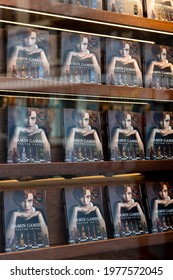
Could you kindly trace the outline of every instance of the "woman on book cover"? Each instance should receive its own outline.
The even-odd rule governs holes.
[[[151,200],[151,206],[152,222],[153,228],[157,228],[158,231],[161,231],[161,228],[168,229],[170,226],[172,229],[173,223],[173,198],[171,197],[172,195],[170,190],[170,186],[168,182],[155,182],[153,185],[153,190],[155,195],[157,195],[158,196]]]
[[[138,116],[134,113],[127,111],[117,111],[115,115],[116,121],[116,122],[119,126],[114,127],[111,132],[111,151],[113,151],[118,155],[123,158],[128,158],[130,155],[130,158],[135,158],[140,155],[140,157],[143,157],[144,153],[144,146],[138,129],[133,126],[132,124],[136,125],[135,124],[136,121],[139,121]]]
[[[133,184],[123,184],[125,185],[116,186],[115,189],[116,194],[120,199],[121,200],[117,202],[115,206],[114,223],[114,227],[116,230],[120,230],[127,231],[127,228],[132,231],[135,231],[136,233],[140,230],[146,230],[147,225],[145,216],[141,206],[139,202],[134,199],[135,195],[135,185]]]
[[[71,77],[72,77],[74,82],[87,82],[100,83],[101,81],[101,69],[96,55],[92,51],[92,47],[96,45],[97,44],[96,40],[92,37],[88,35],[84,34],[72,34],[70,38],[70,40],[73,50],[68,51],[66,58],[65,56],[65,60],[63,63],[61,72],[61,76],[70,81]]]
[[[38,193],[34,190],[18,190],[14,191],[13,198],[14,203],[17,205],[17,209],[9,211],[6,218],[6,229],[5,233],[6,241],[6,246],[10,248],[15,244],[15,246],[30,248],[34,246],[38,246],[38,243],[42,244],[46,242],[48,246],[49,237],[48,230],[43,209],[37,207],[37,203],[41,201],[42,197],[42,193]]]
[[[159,45],[155,45],[155,44],[151,46],[151,51],[154,58],[147,67],[146,73],[145,76],[145,83],[146,87],[166,88],[170,89],[173,85],[172,78],[173,80],[173,65],[168,59],[169,55],[169,48],[165,46]]]
[[[132,86],[136,85],[141,86],[142,84],[142,73],[140,69],[139,65],[137,61],[133,56],[133,52],[137,52],[136,51],[138,47],[136,45],[129,41],[121,40],[116,40],[113,42],[113,46],[115,53],[110,62],[108,62],[107,73],[107,83],[109,84],[122,85],[127,85]]]
[[[23,28],[16,31],[16,35],[18,39],[19,44],[16,45],[13,50],[9,50],[10,54],[7,64],[7,70],[8,74],[14,76],[24,78],[42,78],[49,77],[50,71],[50,65],[47,56],[46,52],[40,44],[42,41],[42,45],[43,45],[46,35],[38,30],[31,28]]]
[[[66,152],[72,152],[75,157],[85,160],[94,159],[95,154],[97,153],[96,157],[101,160],[103,158],[103,154],[102,145],[97,129],[92,126],[92,124],[96,121],[97,117],[94,113],[89,112],[89,111],[81,109],[82,110],[73,110],[72,113],[72,119],[73,119],[75,124],[77,124],[73,127],[69,127],[67,130],[66,135]]]
[[[38,109],[30,107],[27,107],[20,110],[16,110],[16,116],[12,116],[17,118],[9,133],[8,157],[12,157],[14,160],[14,154],[16,155],[17,161],[20,160],[23,162],[31,161],[30,162],[38,161],[41,159],[45,159],[45,161],[51,161],[51,155],[50,144],[46,135],[44,128],[39,127],[39,117],[45,118],[45,114],[42,114],[42,111]]]
[[[153,119],[156,125],[155,127],[151,127],[149,131],[148,132],[147,147],[146,145],[147,151],[149,155],[153,152],[153,155],[159,158],[163,157],[166,158],[171,158],[172,156],[173,136],[173,131],[172,127],[173,117],[171,113],[169,112],[161,112],[157,111],[159,112],[154,112],[153,117]]]
[[[95,189],[91,187],[76,187],[75,189],[74,187],[73,195],[76,201],[77,201],[77,205],[73,207],[71,217],[69,221],[69,228],[70,238],[74,237],[76,235],[81,239],[89,239],[87,240],[93,239],[98,237],[98,235],[103,237],[105,238],[106,230],[105,220],[104,219],[98,206],[94,204],[94,201],[97,196],[99,196],[98,190]]]

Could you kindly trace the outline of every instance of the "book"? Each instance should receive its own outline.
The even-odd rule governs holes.
[[[121,110],[108,110],[107,116],[108,136],[108,142],[110,154],[110,160],[114,161],[123,160],[138,160],[145,159],[145,155],[143,135],[143,114],[138,112],[127,111]]]
[[[64,187],[64,204],[66,221],[68,241],[70,244],[87,242],[107,239],[106,225],[104,216],[103,207],[102,194],[101,187],[96,186],[94,187]]]
[[[102,0],[79,0],[81,1],[73,0],[64,0],[64,3],[68,4],[72,4],[83,7],[88,8],[102,9]]]
[[[73,5],[79,6],[87,8],[102,9],[103,7],[102,8],[103,4],[102,6],[102,0],[78,0],[80,1],[74,0],[50,0],[51,2],[51,4],[55,4],[56,2],[68,4]]]
[[[60,81],[67,83],[87,83],[100,84],[101,82],[100,49],[100,37],[96,36],[79,33],[65,32],[61,32],[61,49],[60,53],[61,67],[61,72]]]
[[[99,161],[103,161],[104,159],[103,155],[102,142],[100,128],[100,121],[99,112],[97,111],[81,109],[74,109],[66,108],[63,110],[64,122],[64,136],[65,158],[65,162],[77,162],[92,161],[90,162]]]
[[[5,246],[4,251],[7,252],[29,250],[40,248],[49,247],[49,237],[47,221],[46,206],[46,191],[39,189],[35,190],[33,189],[27,190],[19,189],[21,190],[5,191],[3,193],[3,216],[4,226]]]
[[[49,32],[45,30],[40,29],[30,28],[19,26],[14,26],[8,25],[7,28],[7,75],[8,77],[24,79],[48,79],[50,75],[49,50]]]
[[[1,163],[5,163],[6,161],[6,122],[4,122],[4,120],[6,117],[6,113],[4,107],[3,109],[3,105],[2,103],[0,110],[0,161]]]
[[[8,106],[8,129],[7,152],[7,163],[34,163],[51,162],[52,155],[51,150],[53,139],[54,127],[59,124],[55,122],[56,118],[56,110],[51,108],[52,109],[40,108],[29,107],[15,106]]]
[[[146,182],[145,185],[144,192],[145,190],[146,203],[148,211],[148,215],[150,219],[151,231],[151,233],[164,232],[171,230],[173,230],[173,186],[172,182]]]
[[[157,19],[155,20],[169,21],[173,21],[173,5],[172,0],[165,1],[161,0],[156,0],[152,1],[150,0],[146,0],[147,16],[148,18]]]
[[[131,236],[135,236],[149,233],[148,228],[148,224],[147,222],[145,209],[143,203],[143,199],[141,189],[141,184],[124,183],[126,184],[120,183],[113,186],[108,186],[107,189],[108,200],[110,215],[114,230],[114,238],[126,237]]]
[[[140,87],[143,86],[142,76],[141,55],[140,46],[139,42],[126,40],[114,39],[106,38],[106,84],[114,85],[127,86],[136,86]]]
[[[123,14],[128,14],[130,15],[143,17],[143,4],[141,0],[120,0],[122,1],[116,0],[107,0],[107,10],[113,12],[115,12]]]
[[[172,89],[173,87],[173,47],[169,46],[153,44],[146,43],[142,43],[143,62],[144,84],[145,87],[155,88],[162,89]]]
[[[0,28],[0,76],[5,74],[5,32],[3,28]]]
[[[164,160],[173,158],[173,112],[163,111],[146,111],[145,114],[146,122],[145,131],[146,137],[145,135],[146,141],[146,159],[160,160],[164,159]]]

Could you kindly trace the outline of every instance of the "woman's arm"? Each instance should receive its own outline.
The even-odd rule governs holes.
[[[71,129],[69,135],[66,140],[66,151],[68,151],[73,150],[74,146],[74,144],[75,134],[78,130],[80,130],[75,127],[74,127],[72,128]]]
[[[116,206],[115,213],[114,225],[115,229],[117,226],[121,226],[121,209],[123,206],[124,205],[120,202],[118,202]]]
[[[156,199],[154,201],[152,213],[152,221],[153,227],[154,225],[158,219],[158,207],[159,201],[160,200]]]
[[[75,54],[75,52],[74,51],[70,51],[68,54],[66,59],[64,63],[61,68],[61,76],[66,75],[68,73],[69,75],[70,71],[70,66],[72,58]]]
[[[138,131],[136,130],[134,130],[135,132],[136,139],[138,143],[139,152],[142,153],[140,152],[144,153],[144,145],[142,141]]]
[[[97,149],[99,153],[100,151],[103,156],[103,151],[101,142],[98,135],[96,130],[95,129],[91,129],[93,130],[93,134],[96,146]]]
[[[41,212],[39,211],[36,211],[36,214],[38,212],[38,220],[40,224],[41,232],[43,238],[47,237],[48,240],[49,238],[48,228]]]
[[[113,57],[109,65],[108,64],[107,73],[107,83],[109,81],[110,77],[114,77],[115,67],[116,63],[118,58],[117,57]]]
[[[69,224],[69,231],[70,233],[75,231],[76,233],[77,229],[77,217],[79,209],[78,205],[77,207],[76,205],[73,209],[71,218]]]
[[[93,62],[94,69],[96,76],[96,80],[100,81],[101,79],[101,69],[96,57],[94,54],[91,54],[92,64]]]
[[[152,84],[152,77],[154,69],[154,67],[156,64],[156,62],[154,61],[152,61],[149,66],[145,75],[145,84],[148,86]]]
[[[145,216],[139,203],[137,202],[136,201],[136,206],[139,214],[142,225],[146,224],[145,225],[147,224]]]
[[[122,129],[119,128],[115,129],[115,132],[112,138],[111,145],[111,150],[116,150],[114,149],[118,150],[118,146],[119,134],[121,131],[121,130]]]
[[[40,54],[40,55],[44,69],[46,75],[47,73],[49,77],[50,73],[50,65],[46,56],[45,52],[41,49]]]
[[[147,143],[146,149],[149,150],[152,148],[154,148],[154,143],[156,134],[158,130],[159,129],[153,128],[151,132],[148,140]]]
[[[140,86],[142,83],[142,73],[140,69],[136,60],[134,59],[133,58],[134,69],[135,69],[137,81]]]
[[[104,220],[99,208],[97,206],[96,208],[96,214],[98,218],[100,229],[106,232],[106,227],[105,220]]]
[[[51,153],[50,144],[47,138],[44,130],[42,129],[40,134],[41,138],[42,142],[43,140],[43,145],[45,153],[49,153],[50,154]]]

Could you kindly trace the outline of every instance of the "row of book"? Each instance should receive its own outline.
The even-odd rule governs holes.
[[[106,38],[82,33],[64,32],[59,32],[55,35],[50,34],[50,31],[8,25],[6,29],[7,31],[7,47],[3,49],[7,49],[7,55],[5,64],[8,77],[31,80],[43,79],[47,80],[54,79],[62,83],[68,84],[69,83],[104,84],[120,86],[139,87],[146,87],[162,89],[173,89],[173,47],[151,43],[144,43],[133,40]],[[5,55],[1,54],[2,57],[1,64],[4,60]]]
[[[116,12],[121,14],[125,14],[142,17],[145,16],[145,9],[146,11],[146,16],[153,19],[169,21],[173,21],[173,5],[172,0],[167,0],[169,1],[163,0],[78,0],[59,0],[58,2],[69,4],[91,8],[107,10],[107,11]],[[52,0],[53,3],[56,0]]]
[[[136,236],[173,230],[173,185],[168,182],[148,182],[144,185],[133,183],[121,183],[106,187],[94,186],[81,187],[76,186],[72,187],[64,187],[62,201],[64,208],[64,218],[67,230],[67,235],[66,239],[68,244],[83,243],[93,241],[104,240],[111,238],[122,238],[130,236]],[[29,250],[48,247],[50,243],[49,236],[49,229],[46,208],[46,191],[39,189],[19,189],[21,190],[4,191],[2,196],[3,212],[3,219],[5,243],[4,250],[5,252]],[[103,197],[106,202],[107,209],[109,209],[106,218],[105,211],[105,206],[103,202]]]
[[[109,110],[103,113],[95,110],[91,110],[71,108],[58,109],[52,108],[40,108],[16,106],[9,106],[7,116],[7,131],[3,133],[7,134],[6,146],[7,144],[7,163],[36,163],[56,161],[77,162],[91,162],[109,160],[113,161],[132,160],[164,160],[173,159],[173,113],[166,111],[146,111],[145,113],[129,111],[115,110]],[[55,156],[59,150],[64,151],[62,160],[58,160]]]

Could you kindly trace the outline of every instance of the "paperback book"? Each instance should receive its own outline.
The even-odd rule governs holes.
[[[101,187],[64,187],[64,200],[66,220],[68,240],[70,244],[87,242],[107,239],[107,234],[104,215],[103,211],[103,207],[102,194]]]
[[[8,25],[7,28],[7,76],[9,77],[25,79],[48,79],[50,75],[49,49],[49,31],[39,29]]]
[[[102,141],[101,137],[100,120],[99,112],[98,111],[79,109],[63,109],[64,121],[64,136],[65,158],[65,162],[77,162],[92,161],[90,162],[99,161],[104,161],[103,154]]]
[[[118,13],[131,15],[135,16],[139,16],[143,17],[143,4],[141,0],[121,0],[123,1],[115,0],[107,0],[107,10],[112,12],[116,12]]]
[[[145,159],[145,155],[143,137],[143,114],[138,112],[127,111],[113,110],[108,110],[108,121],[107,119],[108,127],[109,150],[110,152],[110,160],[114,161],[123,160],[141,160]]]
[[[126,237],[131,236],[135,236],[149,233],[148,229],[148,225],[146,217],[145,209],[143,205],[143,200],[141,190],[141,184],[130,184],[132,183],[122,184],[113,186],[108,186],[107,189],[108,198],[110,214],[114,230],[114,238]]]
[[[146,182],[146,186],[144,190],[145,192],[146,199],[151,226],[151,232],[154,233],[161,232],[165,232],[171,230],[173,230],[173,184],[170,182]]]
[[[102,9],[102,0],[79,0],[81,1],[73,0],[64,0],[64,3],[69,4],[73,4],[79,6],[86,7],[84,8],[89,8]]]
[[[28,190],[24,190],[20,190],[10,191],[4,191],[3,196],[3,206],[4,227],[5,245],[4,252],[18,251],[29,250],[40,248],[49,247],[49,237],[47,221],[46,206],[46,192],[40,189],[34,190],[35,189]]]
[[[142,44],[143,58],[143,62],[144,82],[144,86],[146,87],[162,89],[172,89],[173,87],[173,47],[169,46],[153,44],[145,43]]]
[[[4,29],[0,27],[0,75],[4,75],[5,71],[5,34]]]
[[[26,107],[12,106],[8,106],[8,130],[7,153],[7,163],[32,163],[51,162],[51,142],[49,138],[51,139],[53,125],[55,126],[54,118],[53,109],[40,108]]]
[[[126,40],[114,39],[106,38],[106,84],[114,85],[127,86],[136,86],[141,87],[143,84],[142,80],[141,57],[140,47],[139,42],[130,41]]]
[[[5,111],[3,107],[1,107],[0,110],[0,162],[2,163],[6,162],[6,122],[4,122],[5,116],[6,116]]]
[[[145,115],[146,117],[146,159],[152,159],[159,160],[164,159],[164,160],[173,158],[173,112],[161,111],[146,111]]]
[[[165,1],[167,0],[156,0],[152,1],[150,0],[146,0],[147,12],[147,17],[150,18],[165,21],[173,21],[173,1],[171,0]]]
[[[61,74],[60,81],[67,83],[87,83],[100,84],[101,82],[100,49],[100,37],[80,33],[82,34],[67,32],[61,32],[61,49],[60,53],[61,59]]]

